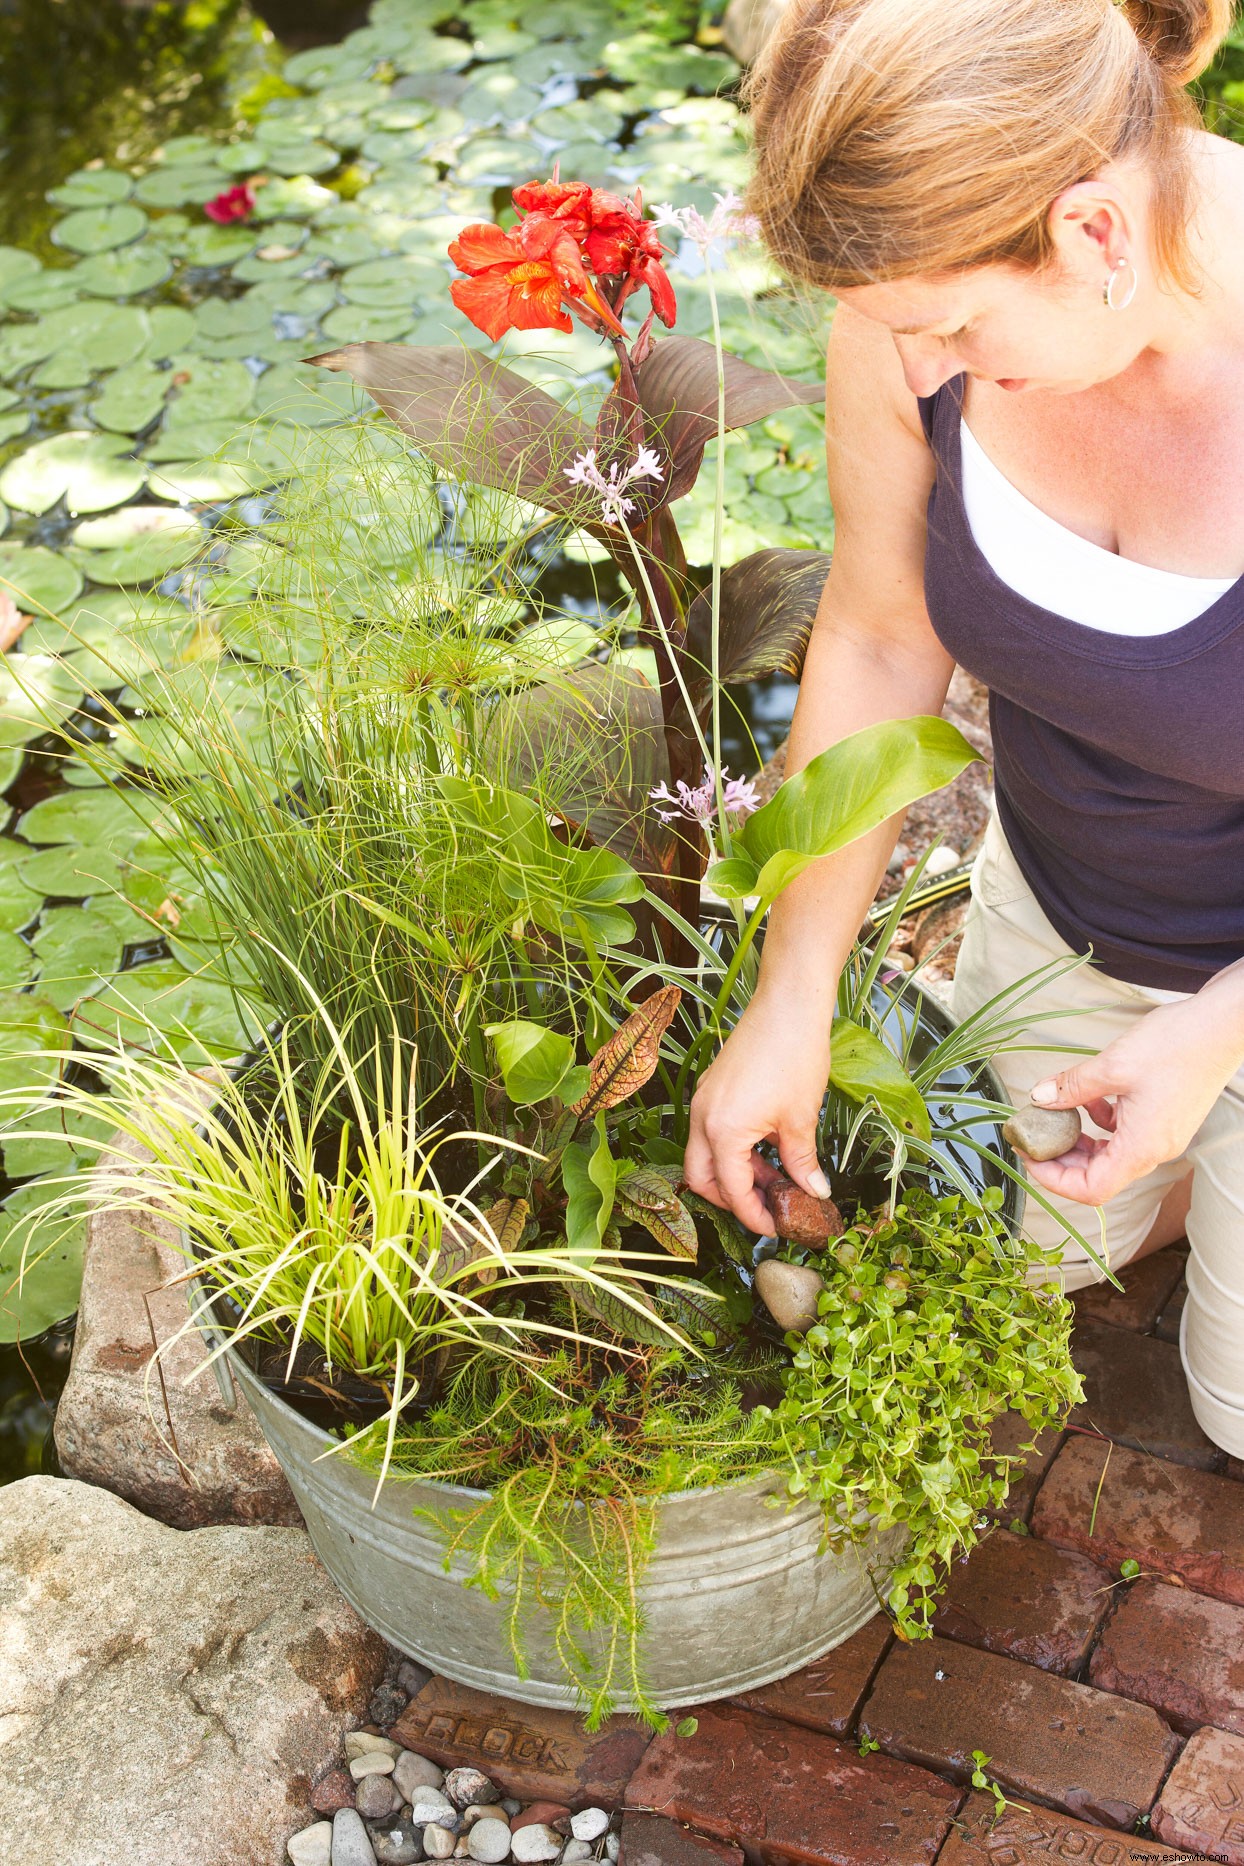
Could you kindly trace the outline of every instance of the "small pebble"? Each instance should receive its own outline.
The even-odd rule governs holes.
[[[464,1825],[468,1827],[481,1819],[487,1818],[502,1821],[508,1826],[508,1820],[499,1804],[471,1804],[462,1811]]]
[[[293,1866],[330,1866],[333,1835],[333,1824],[328,1821],[319,1821],[291,1837],[287,1843],[287,1853]]]
[[[616,1862],[620,1859],[621,1847],[621,1839],[617,1833],[609,1832],[605,1838],[606,1858],[612,1862]]]
[[[467,1836],[467,1852],[472,1859],[495,1866],[509,1858],[512,1839],[508,1823],[492,1818],[487,1818],[474,1823]]]
[[[1054,1159],[1071,1150],[1082,1135],[1080,1113],[1075,1109],[1064,1110],[1046,1109],[1030,1103],[1015,1111],[1002,1128],[1003,1137],[1020,1153],[1031,1160],[1040,1162]]]
[[[394,1769],[394,1780],[405,1801],[414,1801],[417,1790],[424,1788],[440,1790],[444,1781],[444,1772],[433,1762],[418,1753],[407,1750],[399,1750]]]
[[[465,1859],[470,1857],[469,1848],[465,1836],[461,1836],[456,1840],[454,1856],[452,1857]]]
[[[395,1759],[400,1752],[400,1746],[391,1739],[369,1731],[360,1730],[347,1732],[344,1739],[345,1754],[348,1762],[370,1753],[383,1754]]]
[[[513,1830],[511,1838],[511,1852],[513,1860],[526,1866],[530,1862],[541,1862],[559,1860],[562,1851],[563,1838],[554,1828],[543,1823],[536,1823]]]
[[[369,1833],[379,1866],[419,1866],[425,1857],[421,1834],[407,1816],[369,1826]]]
[[[405,1709],[410,1695],[399,1685],[390,1682],[386,1682],[377,1688],[370,1701],[369,1712],[371,1720],[382,1727],[387,1727],[396,1721]]]
[[[434,1789],[421,1788],[416,1791],[411,1807],[411,1817],[416,1825],[431,1822],[442,1826],[455,1835],[462,1830],[462,1816],[444,1796]]]
[[[317,1813],[330,1816],[340,1809],[354,1806],[355,1784],[345,1768],[337,1768],[330,1771],[311,1791],[310,1805]]]
[[[463,1809],[472,1804],[489,1804],[499,1802],[500,1796],[499,1791],[489,1778],[476,1768],[464,1766],[450,1770],[444,1781],[444,1792],[456,1807]]]
[[[609,1826],[610,1816],[603,1808],[591,1806],[573,1815],[571,1822],[571,1834],[576,1840],[593,1841],[599,1838]]]
[[[423,1845],[427,1858],[433,1860],[453,1858],[456,1847],[456,1835],[447,1828],[437,1823],[425,1825],[423,1836]]]
[[[376,1856],[361,1817],[354,1809],[342,1809],[334,1815],[332,1827],[331,1866],[377,1866]]]
[[[358,1812],[368,1819],[383,1819],[397,1812],[402,1804],[402,1798],[391,1777],[383,1774],[374,1774],[361,1779],[356,1792],[355,1805]]]
[[[779,1259],[765,1259],[758,1265],[755,1274],[755,1287],[773,1318],[782,1329],[803,1333],[814,1324],[818,1315],[818,1298],[826,1286],[817,1272],[809,1267],[791,1264]]]
[[[517,1831],[526,1826],[541,1823],[563,1829],[568,1833],[571,1811],[567,1805],[546,1801],[536,1801],[524,1808],[511,1822],[512,1830]]]
[[[350,1774],[357,1783],[368,1776],[380,1774],[391,1775],[395,1767],[395,1756],[385,1751],[370,1750],[351,1759],[348,1766]]]
[[[928,858],[923,873],[923,879],[931,879],[937,876],[948,873],[960,865],[962,858],[960,851],[952,846],[943,844],[933,849]]]
[[[513,1797],[503,1797],[499,1805],[511,1819],[521,1813],[523,1804],[517,1799]]]
[[[571,1839],[564,1848],[559,1866],[572,1866],[572,1863],[590,1861],[593,1857],[593,1849],[591,1844],[585,1840]]]
[[[840,1236],[845,1227],[840,1211],[832,1199],[818,1199],[791,1181],[779,1179],[766,1189],[765,1199],[772,1215],[775,1234],[782,1238],[809,1245],[824,1245],[830,1238]]]
[[[415,1697],[425,1687],[432,1677],[430,1670],[414,1660],[406,1659],[399,1665],[396,1676],[397,1684],[411,1697]]]

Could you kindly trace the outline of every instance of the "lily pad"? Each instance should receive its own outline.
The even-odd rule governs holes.
[[[218,945],[217,923],[200,870],[166,838],[153,835],[134,845],[129,853],[124,884],[126,897],[147,927],[149,934],[175,935],[182,946],[201,955],[203,949]]]
[[[15,932],[0,931],[0,991],[17,990],[29,984],[35,973],[36,961],[32,947]]]
[[[19,437],[28,430],[32,419],[32,409],[19,406],[0,414],[0,446]],[[0,526],[0,535],[8,527],[8,513],[4,511],[3,522]]]
[[[265,144],[259,146],[263,168],[282,177],[315,176],[329,172],[340,165],[341,157],[337,149],[317,139],[309,139],[297,142],[269,143],[265,138]]]
[[[186,235],[185,252],[187,261],[191,266],[216,267],[228,265],[253,250],[258,242],[256,231],[245,227],[204,224],[191,227]]]
[[[189,562],[208,542],[207,533],[194,514],[166,506],[131,505],[102,519],[89,521],[74,528],[71,558],[91,581],[105,585],[118,586],[158,581],[170,571]]]
[[[149,792],[128,787],[122,789],[102,788],[64,792],[43,798],[24,813],[17,826],[19,835],[36,845],[105,845],[115,853],[149,837],[151,822],[160,815],[160,801]]]
[[[121,858],[102,848],[87,849],[75,844],[53,846],[31,853],[17,864],[15,872],[19,881],[37,897],[73,900],[79,900],[100,894],[112,896],[120,892],[122,873]]]
[[[267,182],[259,192],[254,217],[259,221],[273,220],[283,216],[294,218],[308,216],[333,203],[336,198],[331,191],[323,187],[306,175],[300,175],[290,178],[276,177]]]
[[[6,655],[0,669],[0,746],[11,747],[24,744],[59,725],[74,708],[83,690],[74,673],[54,657],[22,653]]]
[[[149,426],[163,408],[170,386],[170,375],[148,362],[139,362],[117,370],[107,378],[103,392],[90,406],[90,414],[100,427],[132,435]]]
[[[182,306],[170,305],[156,305],[148,311],[150,334],[142,352],[146,360],[165,360],[184,348],[195,328],[193,313]]]
[[[17,865],[29,856],[30,851],[26,844],[9,837],[0,837],[0,929],[10,933],[26,927],[36,918],[39,911],[39,903],[21,881]]]
[[[110,1048],[117,1042],[144,1049],[170,1050],[194,1065],[237,1057],[253,1044],[262,1028],[258,1016],[240,1016],[232,992],[221,982],[187,971],[171,961],[158,961],[122,973],[82,1007],[74,1023],[74,1033],[85,1046]]]
[[[164,282],[173,273],[172,261],[166,253],[147,243],[138,246],[99,254],[84,260],[67,275],[81,293],[106,298],[126,298],[146,291]]]
[[[67,1029],[64,1017],[54,1004],[39,994],[0,992],[0,1093],[29,1089],[32,1099],[46,1092],[58,1078],[61,1064],[54,1053],[66,1047]]]
[[[40,270],[40,263],[36,256],[21,248],[3,244],[0,248],[0,294],[7,290],[10,284],[20,278],[37,274]]]
[[[56,615],[64,611],[82,589],[83,577],[64,557],[43,546],[24,546],[14,543],[0,544],[0,587],[13,596],[19,608],[27,613]]]
[[[45,355],[66,351],[81,354],[88,360],[95,372],[121,366],[135,359],[150,340],[152,328],[148,313],[142,307],[100,304],[96,302],[77,302],[51,312],[40,321],[38,328]]]
[[[368,261],[350,267],[341,278],[340,285],[346,297],[354,304],[381,307],[409,307],[421,300],[434,302],[437,295],[447,292],[449,276],[444,268],[431,259],[414,255],[402,255]]]
[[[172,358],[172,375],[168,422],[180,424],[192,421],[217,420],[241,416],[249,412],[255,392],[255,379],[241,361],[208,359],[191,353],[179,353]]]
[[[141,462],[125,457],[132,442],[127,437],[82,430],[71,430],[40,442],[12,460],[0,476],[0,496],[17,509],[38,515],[47,511],[63,497],[71,514],[106,510],[132,497],[146,481],[146,468]]]
[[[201,205],[229,185],[229,178],[222,166],[211,164],[194,165],[189,163],[179,163],[166,168],[153,170],[138,182],[134,191],[134,199],[146,206],[162,209]]]
[[[68,1170],[74,1163],[93,1164],[98,1154],[96,1143],[103,1143],[115,1129],[115,1122],[101,1106],[100,1113],[53,1099],[36,1104],[26,1115],[5,1123],[0,1132],[6,1174],[13,1179]],[[41,983],[41,995],[56,1001],[55,992]],[[53,910],[58,914],[73,914],[82,910],[68,908]]]
[[[49,190],[46,198],[57,205],[65,207],[89,207],[109,205],[127,200],[133,189],[133,179],[128,173],[120,170],[102,167],[81,169],[70,175],[65,182]]]
[[[412,307],[394,308],[350,304],[337,307],[324,318],[322,327],[326,335],[338,343],[395,341],[411,330],[415,314]]]
[[[278,475],[258,461],[205,461],[183,460],[171,462],[153,472],[149,490],[163,498],[213,504],[224,503],[272,485]]]
[[[303,426],[317,426],[339,421],[366,407],[365,399],[345,378],[317,369],[278,365],[266,373],[259,383],[256,398],[259,413],[269,420]]]
[[[58,1174],[55,1179],[39,1181],[12,1194],[0,1211],[0,1342],[30,1341],[75,1312],[79,1302],[86,1226],[80,1211],[49,1210],[41,1219],[40,1207],[64,1189],[57,1184]]]
[[[24,747],[19,746],[0,749],[0,791],[7,791],[19,774],[24,761]]]
[[[95,254],[128,244],[140,237],[147,226],[147,216],[140,208],[127,201],[117,205],[83,208],[71,213],[53,227],[50,236],[53,243],[82,254]]]
[[[79,291],[76,281],[76,268],[29,273],[17,279],[0,294],[0,300],[7,308],[36,314],[65,306],[77,300]]]

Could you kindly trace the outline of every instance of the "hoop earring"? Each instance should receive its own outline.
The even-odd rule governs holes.
[[[1134,301],[1139,285],[1139,276],[1135,265],[1127,257],[1122,257],[1116,261],[1114,269],[1107,278],[1103,290],[1103,302],[1110,311],[1120,312],[1126,310]],[[1120,273],[1126,268],[1130,268],[1132,276],[1126,296],[1117,300],[1114,294]]]

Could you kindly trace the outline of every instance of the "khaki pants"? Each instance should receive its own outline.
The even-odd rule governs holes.
[[[1193,1191],[1187,1231],[1191,1252],[1187,1272],[1188,1296],[1181,1324],[1180,1350],[1195,1415],[1208,1436],[1231,1455],[1244,1456],[1244,1069],[1226,1087],[1182,1158],[1161,1166],[1102,1208],[1106,1229],[1104,1254],[1115,1271],[1128,1262],[1145,1240],[1166,1192],[1193,1167]],[[973,874],[972,899],[955,979],[952,1007],[961,1019],[1025,975],[1070,951],[1043,914],[1017,865],[994,816]],[[1178,999],[1182,994],[1129,985],[1084,965],[1027,999],[1016,1015],[1032,1015],[1031,1042],[1047,1047],[1002,1054],[994,1065],[1013,1102],[1026,1097],[1034,1083],[1078,1059],[1059,1044],[1085,1045],[1098,1053],[1156,1005]],[[1030,1197],[1025,1214],[1024,1231],[1048,1249],[1062,1245],[1061,1280],[1069,1292],[1100,1280],[1100,1272],[1055,1219]],[[1100,1252],[1100,1225],[1096,1209],[1066,1200],[1051,1201]],[[1042,1014],[1070,1009],[1077,1014],[1041,1024]]]

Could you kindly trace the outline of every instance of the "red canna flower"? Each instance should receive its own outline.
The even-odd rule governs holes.
[[[467,277],[451,282],[453,302],[489,337],[495,339],[511,328],[572,330],[572,320],[562,307],[564,297],[583,299],[591,290],[576,241],[565,227],[546,217],[531,216],[510,232],[492,223],[472,223],[449,247],[449,256]]]
[[[661,263],[665,252],[654,225],[643,217],[638,205],[599,190],[592,193],[591,225],[584,242],[584,252],[594,272],[603,277],[620,278],[624,283],[623,297],[638,286],[648,287],[654,311],[668,327],[675,324],[676,300],[672,284]]]
[[[557,179],[555,170],[554,179],[548,182],[532,181],[515,188],[512,193],[513,204],[524,213],[536,214],[562,221],[580,242],[591,226],[592,202],[598,192],[585,183],[562,183]]]
[[[207,217],[218,224],[225,225],[248,220],[256,205],[255,189],[251,182],[243,182],[222,192],[204,204],[203,211]]]

